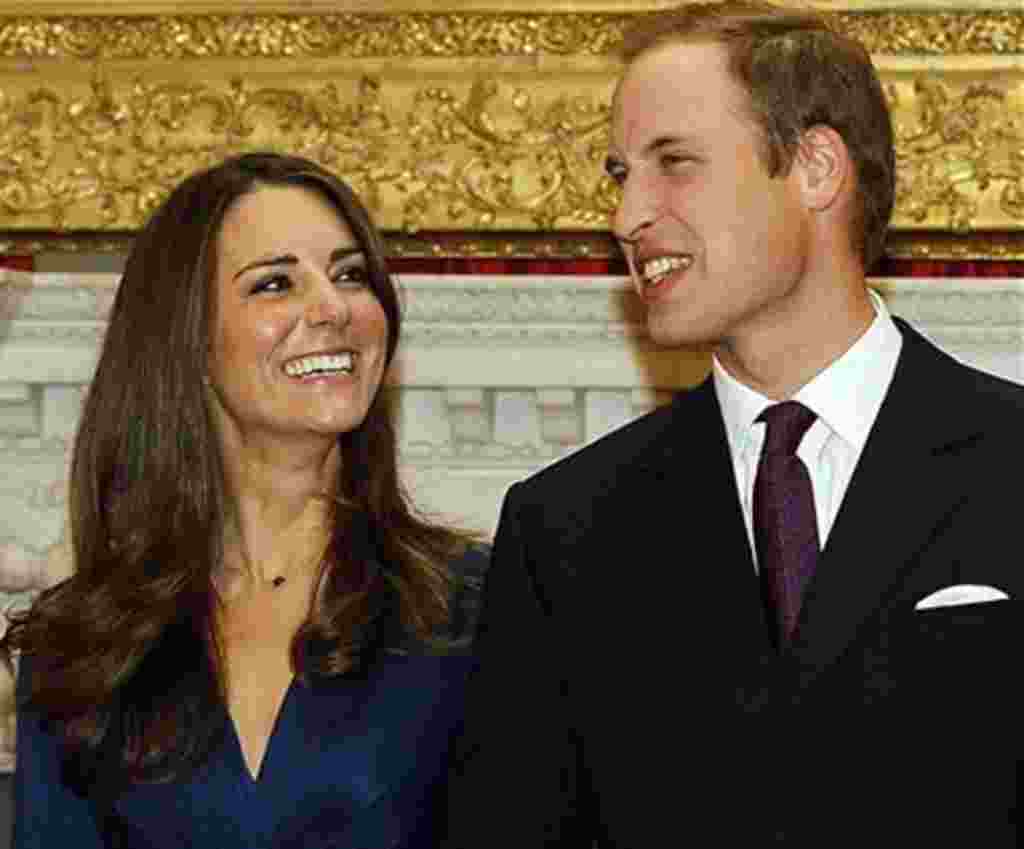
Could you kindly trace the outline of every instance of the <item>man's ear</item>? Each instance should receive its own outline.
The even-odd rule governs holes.
[[[797,150],[794,165],[799,171],[801,190],[808,208],[819,210],[828,209],[839,200],[853,183],[853,165],[844,141],[837,131],[826,125],[815,125],[803,132]]]

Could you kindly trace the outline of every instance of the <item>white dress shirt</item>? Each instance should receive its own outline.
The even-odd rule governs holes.
[[[817,418],[800,443],[796,453],[807,467],[813,487],[820,546],[824,547],[855,468],[893,377],[903,339],[880,296],[869,289],[876,315],[868,329],[846,352],[791,396],[814,412]],[[762,395],[733,378],[715,357],[713,361],[713,380],[723,416],[741,504],[755,565],[757,561],[752,515],[753,489],[757,466],[764,440],[766,425],[754,421],[764,409],[777,402]]]

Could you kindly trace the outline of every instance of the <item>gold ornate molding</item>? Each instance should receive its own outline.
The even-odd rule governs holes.
[[[607,140],[608,103],[618,69],[612,52],[630,18],[666,2],[437,2],[332,2],[169,3],[111,0],[101,13],[82,11],[92,3],[37,3],[43,14],[23,15],[24,4],[0,2],[0,231],[23,244],[61,237],[102,243],[104,234],[131,233],[180,177],[231,152],[256,148],[287,149],[315,158],[349,178],[399,247],[422,230],[464,232],[464,243],[526,244],[513,233],[604,231],[616,191],[600,171]],[[891,98],[899,135],[900,181],[895,233],[955,234],[963,246],[976,234],[1024,232],[1024,14],[996,1],[986,9],[935,0],[936,10],[886,11],[870,0],[823,3],[872,49]]]
[[[32,17],[0,23],[0,56],[7,58],[63,58],[96,60],[221,58],[226,59],[317,57],[372,58],[431,57],[435,58],[564,55],[607,55],[619,41],[631,15],[566,15],[511,13],[411,13],[390,15],[373,13],[330,13],[319,15],[300,14],[182,15],[122,18],[98,16],[64,19]]]
[[[22,16],[0,19],[0,57],[11,59],[86,59],[95,61],[218,58],[226,59],[316,57],[374,58],[605,55],[612,53],[635,13],[556,14],[521,12],[384,12],[199,14],[118,16],[93,14],[68,17]],[[899,55],[1014,54],[1024,45],[1024,13],[1010,10],[954,10],[941,12],[917,11],[850,11],[835,13],[842,26],[857,36],[873,53]]]

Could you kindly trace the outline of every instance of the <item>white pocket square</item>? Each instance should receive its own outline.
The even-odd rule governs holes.
[[[922,610],[945,607],[1005,600],[1010,597],[1006,593],[992,586],[983,585],[961,584],[946,587],[927,596],[916,603],[914,610]]]

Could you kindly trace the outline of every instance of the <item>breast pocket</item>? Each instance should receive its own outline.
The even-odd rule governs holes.
[[[1019,656],[1024,636],[1024,610],[1020,601],[1003,600],[912,611],[891,634],[898,688],[916,708],[925,712],[924,716],[948,716],[951,721],[986,723],[1006,713],[1017,700],[1015,681],[1019,676]]]

